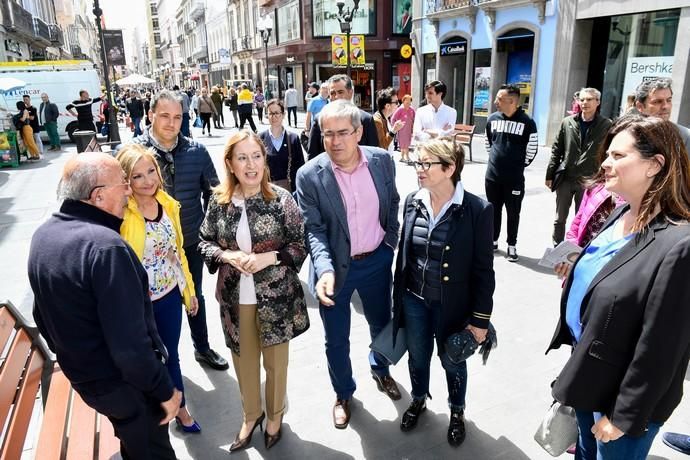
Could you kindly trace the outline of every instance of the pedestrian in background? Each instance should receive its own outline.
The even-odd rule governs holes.
[[[506,256],[509,262],[516,262],[518,258],[516,247],[521,207],[524,196],[524,168],[534,160],[538,150],[538,136],[535,122],[523,110],[519,105],[520,89],[513,85],[502,85],[496,95],[495,104],[498,110],[488,117],[486,127],[486,145],[489,156],[485,179],[486,197],[493,206],[494,215],[493,248],[498,250],[498,239],[500,234],[502,213],[505,205],[507,217],[507,249]]]
[[[231,87],[228,92],[228,98],[226,99],[226,103],[233,117],[234,123],[234,128],[238,128],[239,125],[238,120],[238,97],[237,92],[234,87]]]
[[[200,96],[200,92],[199,90],[195,90],[190,103],[190,108],[194,111],[195,115],[195,117],[199,117],[198,105],[198,101]]]
[[[601,94],[596,88],[583,88],[578,92],[580,111],[563,119],[560,128],[553,145],[551,156],[546,172],[545,185],[556,193],[556,213],[552,237],[554,247],[564,240],[565,232],[565,226],[571,204],[574,200],[576,214],[579,209],[583,193],[582,182],[584,178],[592,176],[599,168],[597,156],[598,149],[611,125],[611,121],[598,113]],[[559,173],[558,184],[554,187],[554,180]]]
[[[447,87],[445,83],[439,80],[435,80],[425,85],[425,97],[427,104],[417,109],[416,115],[414,120],[413,135],[416,142],[422,143],[432,138],[447,136],[453,132],[457,118],[457,111],[443,102],[444,98],[447,93]]]
[[[316,121],[316,117],[318,114],[329,101],[328,83],[324,83],[320,85],[318,94],[312,97],[307,107],[304,132],[308,136],[312,127]]]
[[[448,138],[432,139],[421,145],[418,157],[414,164],[421,189],[408,195],[405,203],[402,230],[395,270],[393,295],[394,337],[403,326],[408,350],[408,364],[412,390],[412,402],[401,418],[400,427],[402,431],[409,431],[416,427],[419,418],[426,408],[426,400],[429,395],[430,365],[435,340],[440,360],[446,375],[450,421],[446,439],[454,448],[463,443],[466,434],[464,418],[468,374],[466,360],[458,363],[452,361],[445,349],[446,340],[452,334],[468,329],[479,344],[485,340],[492,311],[495,282],[491,234],[493,217],[492,206],[484,200],[464,190],[460,177],[464,164],[464,150]]]
[[[673,124],[659,118],[630,115],[618,119],[607,134],[600,151],[601,169],[596,178],[604,182],[606,189],[621,196],[628,203],[614,211],[601,231],[582,252],[568,276],[560,303],[560,320],[548,350],[567,345],[573,346],[571,355],[553,385],[552,392],[554,399],[575,409],[579,432],[575,458],[586,460],[645,460],[661,426],[671,415],[681,399],[684,378],[690,357],[690,309],[678,307],[690,305],[690,284],[686,281],[690,267],[690,162],[677,130]]]
[[[26,109],[23,101],[17,101],[16,106],[18,113],[13,116],[13,122],[15,127],[20,134],[22,140],[27,151],[28,155],[30,161],[39,160],[41,159],[40,151],[35,143],[35,139],[33,131],[30,124],[29,113]]]
[[[257,129],[253,120],[253,94],[246,83],[242,83],[240,92],[238,94],[238,111],[240,120],[239,129],[244,129],[245,122],[248,122],[252,130],[256,133]]]
[[[399,120],[392,125],[389,120],[394,111],[398,108],[399,104],[397,96],[397,92],[394,88],[390,87],[379,91],[377,95],[377,110],[373,116],[374,122],[376,126],[379,147],[392,153],[393,149],[393,142],[399,130],[404,126],[404,122]]]
[[[345,429],[350,422],[352,397],[356,389],[350,358],[351,297],[356,289],[360,297],[372,341],[391,321],[391,269],[399,228],[398,213],[399,197],[395,182],[395,167],[391,155],[377,147],[358,146],[363,130],[359,109],[349,99],[330,102],[318,115],[326,151],[301,168],[297,176],[298,202],[305,219],[306,240],[310,251],[309,288],[319,302],[319,310],[324,327],[329,374],[336,399],[332,409],[333,423],[336,429]],[[390,374],[388,360],[373,350],[369,354],[370,373],[379,390],[393,400],[399,400],[401,396],[397,384]]]
[[[190,101],[189,97],[186,92],[180,90],[178,85],[173,85],[173,91],[180,95],[182,102],[182,119],[181,132],[183,136],[190,137],[190,117],[189,113],[190,107]],[[146,125],[147,127],[150,123],[148,116],[148,112],[147,105],[150,109],[150,95],[151,94],[147,93],[147,97],[144,101],[144,105],[146,117]]]
[[[288,122],[289,126],[293,126],[290,119],[290,115],[292,112],[294,119],[294,126],[297,127],[297,114],[298,98],[299,96],[293,84],[289,84],[288,88],[285,92],[284,99],[283,103],[287,109],[287,114]]]
[[[28,120],[33,132],[34,143],[38,149],[40,155],[42,156],[43,152],[43,145],[40,134],[41,128],[38,112],[37,108],[31,104],[31,99],[29,95],[24,95],[22,98],[25,108],[29,114]]]
[[[192,278],[185,253],[180,217],[180,204],[162,189],[162,176],[155,157],[146,147],[136,144],[124,145],[118,153],[116,158],[120,164],[130,185],[132,193],[128,200],[120,230],[121,236],[131,247],[141,262],[148,276],[148,287],[157,329],[168,353],[165,365],[176,388],[183,394],[176,419],[179,428],[185,433],[198,433],[202,429],[187,410],[178,350],[182,319],[182,309],[186,309],[188,315],[195,316],[198,310],[198,303]]]
[[[398,107],[391,117],[391,123],[395,124],[398,120],[404,123],[401,129],[397,133],[397,140],[398,146],[401,152],[401,162],[409,162],[409,149],[411,142],[415,116],[415,109],[411,106],[412,96],[407,94],[402,97],[402,106]]]
[[[136,137],[142,134],[141,124],[144,114],[144,107],[143,103],[139,97],[139,93],[135,90],[130,92],[131,96],[126,105],[127,111],[131,119],[134,129],[133,137]]]
[[[257,135],[248,131],[241,131],[232,135],[226,144],[224,154],[225,177],[223,183],[214,189],[206,217],[200,231],[201,242],[199,246],[211,273],[218,271],[217,295],[226,342],[230,348],[242,398],[243,424],[230,448],[231,452],[244,449],[250,444],[253,433],[268,418],[264,435],[265,448],[269,449],[281,439],[281,426],[284,413],[290,340],[308,329],[309,321],[304,294],[298,274],[306,255],[303,218],[295,201],[288,191],[270,184],[265,149]],[[266,376],[265,401],[266,412],[262,411],[261,397],[260,365],[262,357]]]
[[[267,153],[267,164],[270,172],[271,182],[291,192],[296,191],[296,178],[297,172],[304,164],[304,153],[298,136],[284,128],[283,123],[285,111],[283,104],[279,99],[273,99],[268,102],[267,111],[270,128],[259,134]]]
[[[163,90],[153,96],[151,104],[152,125],[144,133],[133,141],[153,150],[161,171],[165,191],[180,203],[181,219],[184,247],[199,306],[198,313],[194,316],[187,316],[194,348],[194,356],[197,361],[216,370],[224,370],[228,368],[228,362],[211,348],[208,339],[205,303],[202,286],[203,276],[203,260],[197,248],[199,240],[199,231],[213,187],[219,183],[213,163],[205,146],[200,143],[181,135],[180,128],[182,117],[181,99],[173,91]]]
[[[215,109],[213,113],[214,127],[218,129],[224,127],[223,104],[224,97],[218,86],[213,86],[211,92],[211,99],[213,102]]]
[[[257,86],[256,91],[254,95],[254,105],[255,105],[259,121],[263,124],[263,114],[265,102],[265,97],[262,90],[261,86]]]
[[[202,120],[202,135],[206,134],[206,130],[208,130],[208,136],[211,137],[211,118],[216,112],[216,108],[213,101],[208,94],[208,90],[205,86],[201,91],[201,95],[198,100],[199,114]]]
[[[312,99],[317,96],[320,86],[317,82],[312,82],[308,84],[308,88],[304,98],[305,103],[305,107],[308,107]]]
[[[646,80],[639,84],[635,92],[635,108],[641,114],[647,116],[655,116],[663,119],[669,121],[672,110],[673,101],[672,80],[669,78],[656,78],[658,79]],[[690,129],[677,123],[673,123],[679,131],[687,152],[690,152]]]
[[[59,136],[57,122],[59,115],[59,109],[55,103],[50,102],[49,97],[46,93],[42,93],[41,96],[42,101],[39,107],[39,115],[40,125],[44,127],[48,135],[50,143],[49,151],[60,151],[61,147],[60,134]]]

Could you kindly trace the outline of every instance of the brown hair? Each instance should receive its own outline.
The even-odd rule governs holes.
[[[455,165],[455,171],[450,178],[454,185],[460,181],[462,172],[464,165],[464,150],[461,144],[456,144],[452,138],[448,137],[431,139],[420,146],[420,151],[436,156],[442,163],[441,166],[444,171],[451,165]]]
[[[128,181],[130,181],[133,169],[138,162],[142,159],[147,159],[151,161],[155,168],[159,182],[158,188],[156,191],[161,188],[164,183],[159,165],[153,152],[149,149],[140,144],[128,144],[120,149],[115,159],[118,161],[125,174]]]
[[[599,148],[598,156],[600,165],[606,158],[608,149],[614,137],[625,130],[635,138],[634,148],[638,150],[643,159],[654,161],[654,155],[662,155],[665,161],[642,198],[639,214],[633,226],[633,231],[645,230],[658,205],[661,216],[673,224],[677,219],[690,220],[690,164],[687,152],[677,127],[671,122],[655,117],[645,117],[631,113],[620,118],[613,124]],[[593,179],[600,182],[604,181],[605,172],[601,168]]]
[[[212,188],[218,204],[230,204],[235,188],[240,184],[236,177],[231,171],[228,162],[232,159],[236,145],[246,140],[252,140],[258,144],[265,162],[267,158],[267,154],[265,146],[256,133],[245,129],[241,130],[230,136],[226,144],[223,157],[225,170],[226,174],[224,180],[217,186]],[[267,162],[266,162],[261,182],[261,192],[265,200],[275,199],[276,195],[270,184],[270,174]]]

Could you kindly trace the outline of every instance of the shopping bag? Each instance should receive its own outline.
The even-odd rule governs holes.
[[[564,453],[569,447],[576,443],[578,436],[578,428],[574,409],[555,401],[554,402],[543,419],[534,436],[536,442],[553,457],[557,457]]]
[[[197,128],[201,128],[203,127],[203,123],[202,119],[198,116],[197,116],[193,124],[193,127]]]

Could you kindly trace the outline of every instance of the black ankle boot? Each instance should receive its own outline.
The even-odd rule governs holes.
[[[426,409],[425,398],[420,400],[413,400],[409,407],[405,412],[402,417],[400,425],[400,429],[405,432],[409,431],[415,428],[418,421],[419,417]]]
[[[451,411],[450,420],[447,436],[447,439],[450,445],[454,447],[457,447],[461,445],[465,439],[466,433],[465,429],[464,416],[464,410],[458,411]]]

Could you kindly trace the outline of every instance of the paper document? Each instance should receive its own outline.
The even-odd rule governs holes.
[[[559,263],[574,263],[582,250],[583,249],[572,242],[565,240],[553,248],[546,248],[544,255],[538,264],[541,266],[549,268],[554,268]]]

